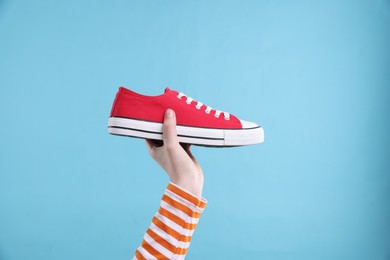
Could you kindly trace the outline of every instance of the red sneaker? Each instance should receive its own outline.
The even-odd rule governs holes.
[[[173,109],[176,113],[177,127],[177,133],[179,142],[205,146],[216,146],[220,147],[248,145],[262,143],[264,140],[264,133],[263,128],[254,123],[242,120],[226,112],[219,111],[194,100],[182,93],[166,88],[164,94],[157,96],[148,96],[142,95],[120,86],[113,104],[108,124],[108,130],[110,134],[150,139],[162,140],[162,124],[165,111],[169,108]]]

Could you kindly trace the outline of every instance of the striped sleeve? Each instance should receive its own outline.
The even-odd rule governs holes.
[[[207,203],[206,199],[197,197],[175,184],[170,182],[161,200],[159,210],[154,216],[151,224],[144,236],[142,243],[136,250],[133,260],[176,259],[184,259],[190,244],[191,239],[200,217]]]

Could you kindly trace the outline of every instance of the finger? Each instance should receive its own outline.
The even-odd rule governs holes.
[[[165,113],[163,125],[163,139],[164,145],[167,145],[168,147],[173,146],[178,144],[178,141],[176,129],[176,121],[175,112],[171,109],[167,109]]]

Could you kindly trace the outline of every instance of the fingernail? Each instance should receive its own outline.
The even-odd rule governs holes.
[[[173,118],[174,117],[174,113],[172,109],[168,109],[166,112],[166,117],[169,118]]]

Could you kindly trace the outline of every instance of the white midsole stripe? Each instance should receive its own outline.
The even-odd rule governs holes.
[[[195,127],[177,126],[177,131],[179,142],[215,146],[232,146],[247,145],[261,143],[264,141],[264,132],[263,128],[239,129],[212,129]],[[139,120],[113,117],[110,117],[108,123],[109,128],[108,131],[112,134],[123,135],[143,138],[148,139],[153,139],[162,140],[162,124],[158,123]]]
[[[109,120],[109,126],[114,126],[125,127],[135,129],[147,129],[147,131],[162,133],[162,123],[151,122],[133,119],[111,117]],[[219,129],[197,128],[196,129],[197,136],[212,138],[224,138],[223,130]],[[176,129],[178,134],[185,135],[190,135],[194,131],[195,127],[191,127],[181,126],[178,125]]]

